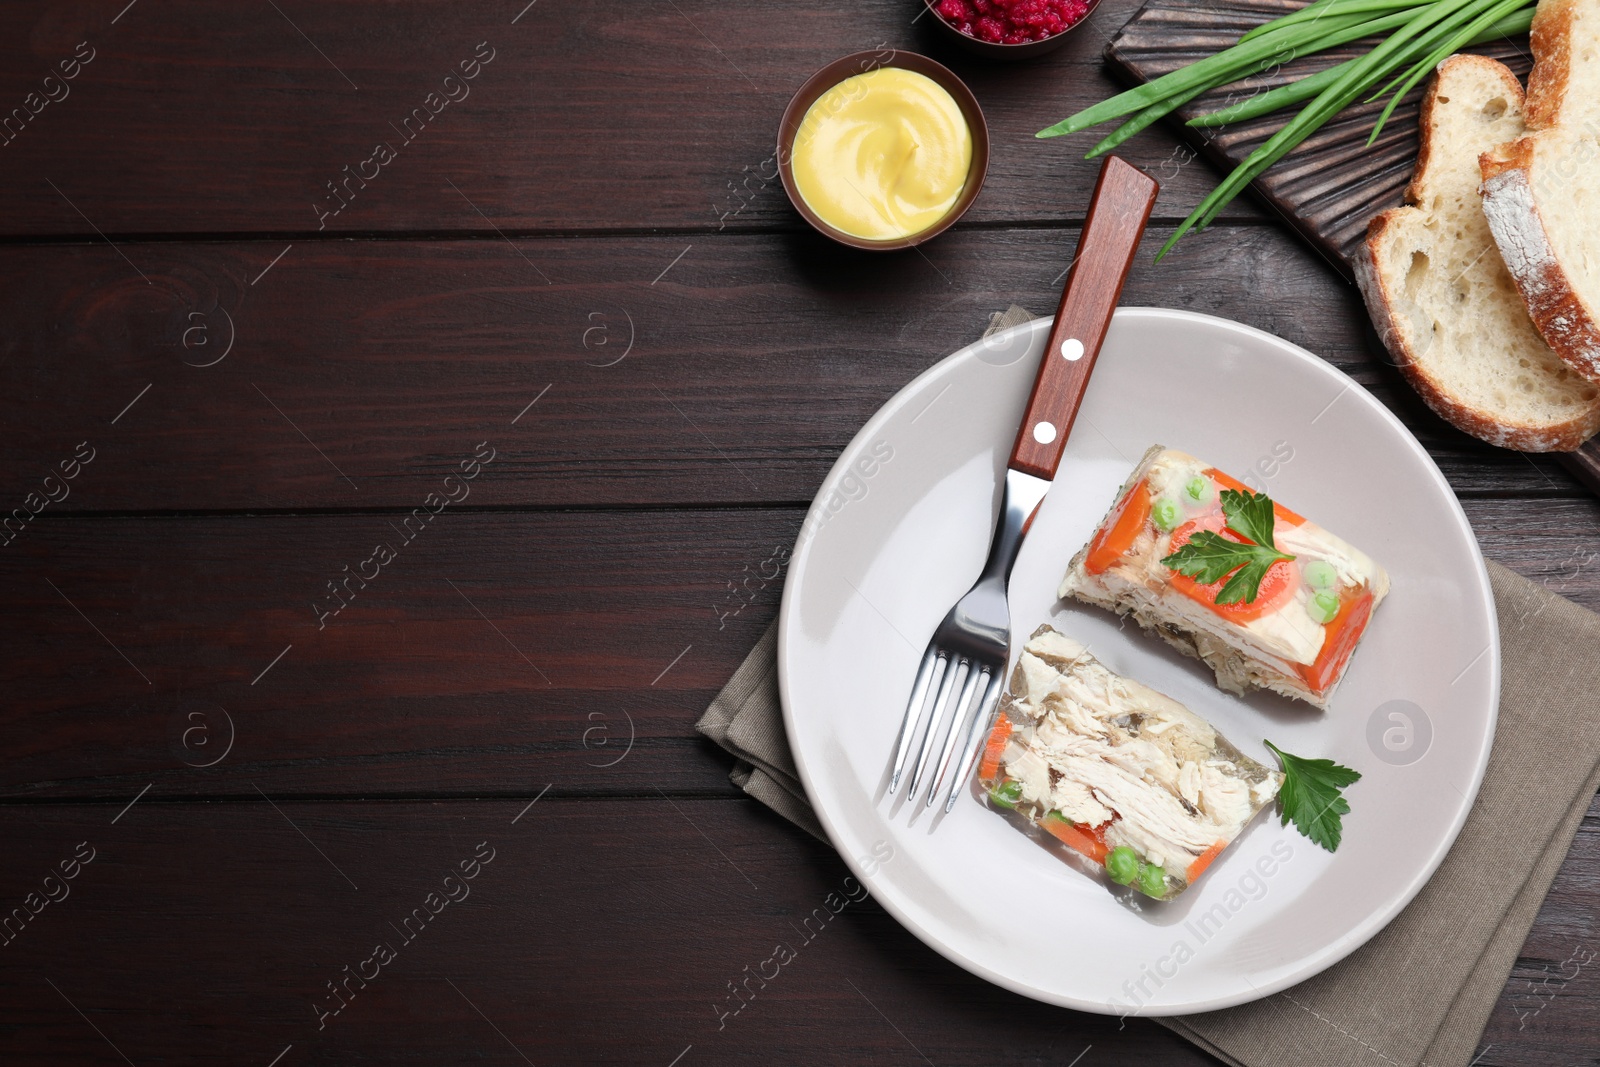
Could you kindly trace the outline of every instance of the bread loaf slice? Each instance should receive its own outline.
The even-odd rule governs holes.
[[[1538,330],[1552,349],[1583,376],[1600,383],[1600,192],[1600,0],[1540,0],[1530,31],[1535,63],[1529,78],[1525,120],[1528,134],[1495,147],[1481,158],[1483,203],[1493,237]]]
[[[1407,193],[1408,206],[1387,210],[1371,221],[1366,242],[1354,265],[1357,280],[1379,333],[1405,377],[1434,411],[1461,430],[1498,446],[1536,452],[1574,450],[1600,428],[1600,389],[1567,366],[1540,337],[1492,239],[1479,194],[1479,154],[1523,133],[1523,94],[1517,79],[1504,65],[1480,55],[1454,55],[1440,66],[1424,97],[1420,123],[1421,153]]]

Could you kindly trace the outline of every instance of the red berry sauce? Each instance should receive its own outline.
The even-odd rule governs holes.
[[[1090,0],[938,0],[934,7],[941,18],[962,33],[981,41],[1000,44],[1018,44],[1043,40],[1065,31],[1083,19],[1089,11]]]

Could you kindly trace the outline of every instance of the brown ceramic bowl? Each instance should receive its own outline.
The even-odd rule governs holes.
[[[937,32],[969,52],[993,60],[1010,61],[1036,58],[1056,49],[1077,29],[1087,22],[1098,5],[1099,0],[1087,0],[1088,8],[1082,18],[1066,29],[1043,40],[1012,44],[997,43],[980,40],[963,33],[941,17],[936,9],[937,0],[923,0],[927,13],[937,25]]]
[[[966,85],[952,72],[932,59],[915,53],[888,49],[851,54],[829,64],[810,77],[795,94],[782,115],[778,137],[778,163],[783,185],[794,207],[812,227],[841,244],[864,250],[889,251],[916,246],[938,235],[959,219],[977,198],[985,178],[989,154],[988,130],[978,102]],[[864,239],[839,230],[825,222],[806,203],[795,185],[791,162],[794,141],[801,122],[813,104],[830,89],[848,77],[885,67],[899,68],[922,74],[943,87],[953,97],[968,125],[972,139],[972,159],[964,189],[950,209],[936,224],[909,236],[887,240]]]

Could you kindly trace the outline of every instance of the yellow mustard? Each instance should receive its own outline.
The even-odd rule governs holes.
[[[846,79],[826,92],[809,108],[797,131],[791,163],[796,186],[807,205],[826,223],[847,234],[869,240],[890,240],[914,235],[936,224],[949,212],[965,186],[972,157],[972,136],[961,110],[947,90],[925,75],[904,69],[884,67]]]

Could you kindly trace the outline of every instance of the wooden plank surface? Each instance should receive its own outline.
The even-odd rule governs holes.
[[[827,5],[671,0],[663,5],[377,2],[217,4],[27,0],[0,11],[0,118],[88,41],[68,90],[0,139],[0,503],[41,512],[0,548],[1,900],[17,905],[84,840],[97,857],[9,943],[0,977],[0,1063],[139,1063],[725,1062],[1214,1064],[1158,1027],[1044,1008],[973,978],[931,952],[869,900],[849,906],[750,1007],[720,1021],[733,982],[844,883],[839,858],[732,789],[726,759],[691,724],[777,611],[779,552],[835,455],[883,400],[1010,305],[1052,307],[1095,169],[1073,144],[1034,142],[1031,132],[1118,88],[1099,53],[1139,2],[1106,0],[1063,50],[1037,64],[988,66],[940,45],[913,0]],[[1600,506],[1553,462],[1492,451],[1437,423],[1385,366],[1356,299],[1334,271],[1248,202],[1216,228],[1133,275],[1126,302],[1188,308],[1245,321],[1315,351],[1374,391],[1417,433],[1461,497],[1488,555],[1589,607],[1600,607]],[[883,45],[918,48],[951,63],[983,101],[995,146],[987,189],[963,224],[914,255],[849,256],[801,229],[766,167],[778,111],[805,75],[841,53]],[[1600,997],[1594,986],[1600,813],[1592,809],[1483,1037],[1479,1066],[1567,1064],[1591,1056]],[[471,892],[319,1031],[317,1006],[480,840],[498,849]],[[470,467],[482,441],[495,451],[456,502],[321,627],[313,599],[370,557],[374,541]],[[1123,151],[1164,183],[1154,241],[1204,195],[1217,175],[1165,130],[1149,129]],[[397,125],[483,41],[494,55],[409,141]],[[382,139],[405,143],[339,213],[320,220],[314,204]]]
[[[258,785],[277,794],[451,796],[512,793],[537,778],[583,794],[636,794],[658,788],[727,794],[726,762],[691,726],[777,613],[784,564],[804,512],[784,508],[694,511],[444,512],[409,543],[392,514],[55,520],[42,524],[6,563],[0,629],[11,635],[1,661],[0,796],[121,798],[150,785],[155,796],[239,796]],[[1600,502],[1581,497],[1539,503],[1486,497],[1465,502],[1487,555],[1581,604],[1600,610],[1600,547],[1571,533],[1600,526]],[[382,568],[362,567],[378,543],[394,546],[398,556]]]
[[[971,976],[923,946],[859,890],[836,855],[751,802],[655,796],[625,801],[565,798],[553,791],[528,809],[542,782],[520,796],[498,801],[296,803],[266,795],[230,803],[91,804],[0,804],[8,861],[0,875],[0,900],[9,905],[42,887],[45,875],[78,854],[94,856],[5,946],[0,1059],[21,1064],[48,1048],[52,1064],[267,1063],[288,1048],[283,1064],[668,1063],[691,1047],[682,1064],[839,1063],[991,1065],[997,1062],[1197,1065],[1216,1062],[1150,1022],[1069,1013],[1017,997]],[[1487,1033],[1482,1065],[1567,1063],[1588,1038],[1600,995],[1591,965],[1573,977],[1572,948],[1593,944],[1600,891],[1590,874],[1600,862],[1600,802],[1594,806]],[[755,975],[781,942],[795,954],[764,987]],[[369,964],[379,942],[395,956],[381,968]],[[464,880],[460,863],[492,855]],[[404,924],[417,907],[436,914]]]
[[[920,371],[979,335],[991,313],[1014,302],[1047,313],[1077,237],[1075,229],[958,230],[924,251],[867,260],[808,237],[724,235],[710,242],[671,237],[459,242],[321,242],[296,244],[262,277],[285,243],[125,243],[121,248],[156,284],[149,287],[105,245],[14,248],[0,262],[0,320],[14,323],[0,366],[8,387],[0,396],[0,502],[15,509],[85,440],[96,458],[47,511],[413,507],[485,439],[498,456],[474,488],[470,504],[562,506],[808,501],[839,452],[876,408]],[[1554,461],[1493,449],[1439,422],[1380,357],[1355,293],[1277,227],[1223,227],[1184,244],[1159,266],[1149,260],[1169,229],[1153,227],[1124,293],[1124,304],[1168,306],[1235,318],[1311,349],[1380,395],[1424,441],[1459,492],[1564,495],[1579,489]],[[529,263],[556,280],[545,287]]]
[[[156,795],[248,794],[254,783],[278,793],[452,795],[515,791],[536,777],[578,791],[638,793],[660,788],[727,794],[727,767],[692,724],[775,616],[784,569],[804,512],[791,508],[690,512],[440,513],[421,534],[393,514],[57,521],[39,530],[8,567],[0,627],[10,635],[0,667],[0,747],[6,751],[0,794],[118,796],[153,783]],[[379,543],[396,552],[384,567],[364,566]]]
[[[1082,212],[1061,194],[1088,189],[1099,166],[1064,145],[1039,144],[1031,134],[1113,90],[1098,54],[1106,35],[1136,10],[1138,0],[1105,0],[1084,30],[1045,63],[996,67],[950,49],[904,0],[879,0],[836,9],[799,4],[729,6],[700,0],[620,7],[595,1],[536,5],[500,0],[443,4],[358,1],[220,6],[199,0],[139,4],[112,24],[126,0],[50,6],[36,1],[10,6],[0,49],[0,101],[18,105],[85,42],[93,57],[7,144],[0,180],[6,234],[47,234],[443,231],[714,230],[797,225],[771,167],[778,120],[790,95],[816,70],[839,55],[886,46],[933,53],[969,80],[985,111],[993,145],[989,176],[970,220],[1071,219]],[[1182,218],[1210,179],[1174,169],[1162,211]],[[1174,146],[1151,140],[1128,149],[1130,161],[1155,168],[1167,161]],[[475,78],[460,79],[462,62],[478,64]],[[106,145],[115,144],[115,165],[106,165]],[[379,143],[395,154],[382,166]]]

